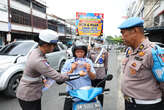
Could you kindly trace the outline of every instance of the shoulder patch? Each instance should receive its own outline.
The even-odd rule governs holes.
[[[133,65],[131,66],[136,67],[136,63],[135,62],[131,64]]]
[[[139,50],[141,50],[145,47],[144,46],[142,43],[139,48]]]
[[[132,68],[130,68],[130,72],[132,75],[136,74],[136,70]]]
[[[141,57],[145,55],[146,54],[142,51],[141,51],[137,54]]]

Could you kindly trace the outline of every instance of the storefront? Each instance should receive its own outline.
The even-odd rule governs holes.
[[[155,42],[159,42],[164,43],[164,26],[161,26],[157,27],[145,28],[146,34],[146,35],[149,39],[150,41]]]
[[[37,41],[38,39],[39,34],[37,33],[26,32],[18,31],[12,31],[11,34],[11,41],[18,40],[33,40]]]
[[[0,46],[6,45],[5,44],[6,40],[7,32],[4,32],[0,31]]]

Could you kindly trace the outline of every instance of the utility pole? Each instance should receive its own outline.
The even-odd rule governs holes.
[[[10,4],[10,0],[8,0],[8,30],[7,39],[7,43],[10,43],[11,41],[11,13]]]
[[[30,10],[31,22],[32,32],[33,34],[33,9],[32,11],[33,7],[33,3],[32,2],[34,1],[31,0],[30,3]]]

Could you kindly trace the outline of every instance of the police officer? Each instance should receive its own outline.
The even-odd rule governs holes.
[[[71,81],[69,81],[69,85],[67,86],[66,91],[68,91],[72,89],[80,89],[88,87],[91,87],[91,79],[95,79],[96,78],[95,71],[93,67],[93,64],[91,60],[87,58],[86,59],[87,52],[87,48],[86,46],[82,44],[78,44],[77,46],[77,44],[72,48],[73,58],[68,60],[67,60],[61,71],[61,73],[65,73],[66,72],[70,74],[74,74],[83,72],[87,74],[83,77],[79,77],[81,78]],[[77,99],[66,98],[65,101],[64,106],[64,110],[72,110],[72,103],[73,101],[77,101]]]
[[[128,51],[127,49],[126,57],[123,62],[123,79],[121,84],[123,95],[124,93],[125,105],[125,110],[162,110],[164,109],[164,105],[162,103],[162,92],[164,87],[162,83],[157,82],[157,81],[153,75],[152,70],[153,62],[151,50],[153,45],[152,44],[144,35],[144,31],[143,27],[144,21],[141,19],[137,17],[132,17],[123,22],[119,27],[121,31],[122,37],[123,40],[125,45],[129,46]]]
[[[95,43],[93,43],[91,44],[91,48],[89,47],[90,48],[88,54],[88,59],[89,57],[92,61],[93,63],[94,61],[94,68],[96,72],[96,79],[92,80],[92,86],[94,87],[99,86],[97,87],[102,87],[103,89],[105,88],[105,84],[106,82],[102,80],[104,79],[105,75],[106,76],[108,68],[108,53],[106,49],[102,48],[103,42],[103,40],[101,39],[97,39],[99,38],[95,39]],[[103,100],[104,96],[103,94],[98,96],[98,100],[99,100],[102,106],[103,106]],[[99,83],[101,82],[103,81],[104,82],[103,83]]]
[[[23,75],[18,86],[16,95],[19,101],[20,107],[21,105],[22,110],[41,110],[41,101],[42,89],[43,85],[41,75],[43,75],[50,78],[60,82],[63,82],[72,78],[68,75],[67,74],[63,75],[59,73],[50,66],[47,61],[45,55],[47,53],[52,52],[57,44],[58,40],[58,36],[56,32],[46,29],[48,30],[41,31],[39,35],[39,44],[38,48],[34,49],[30,54],[28,57],[24,71]],[[77,77],[79,77],[78,74]]]

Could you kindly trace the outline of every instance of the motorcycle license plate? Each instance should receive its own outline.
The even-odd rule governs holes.
[[[89,102],[91,103],[78,104],[76,106],[76,110],[103,110],[101,108],[101,104],[98,102]]]

